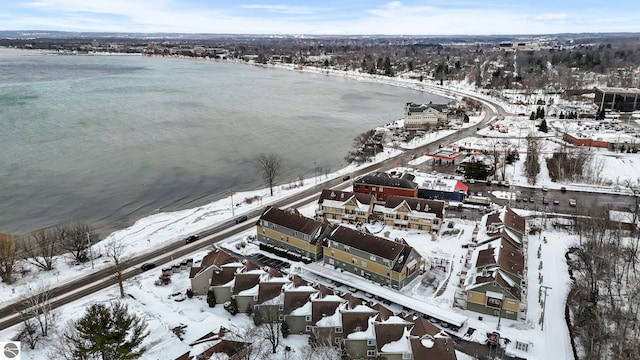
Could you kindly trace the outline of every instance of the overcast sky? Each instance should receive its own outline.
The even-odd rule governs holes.
[[[640,32],[640,6],[637,0],[604,1],[600,0],[489,0],[407,0],[403,1],[357,0],[268,1],[254,0],[0,0],[0,30],[51,30],[74,31],[138,32],[226,33],[247,34],[297,34],[358,35],[374,34],[397,35],[431,35],[464,34],[470,35],[515,34],[543,34],[573,32]]]

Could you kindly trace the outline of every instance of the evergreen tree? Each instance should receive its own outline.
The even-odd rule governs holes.
[[[548,132],[548,128],[547,123],[545,119],[542,119],[542,120],[539,126],[539,130],[542,132],[546,133]]]
[[[129,313],[127,306],[119,302],[115,302],[108,306],[100,303],[92,305],[86,310],[84,316],[74,322],[69,331],[64,334],[64,338],[68,341],[73,353],[73,357],[77,359],[94,359],[127,360],[139,359],[147,350],[140,346],[143,341],[149,334],[146,323],[138,315]]]
[[[283,321],[281,327],[282,336],[283,338],[287,338],[290,333],[290,330],[288,325],[286,321]]]
[[[224,308],[226,310],[232,315],[236,315],[238,313],[238,309],[236,301],[233,297],[231,300],[225,303]]]
[[[561,110],[560,116],[559,114],[559,119],[565,119],[565,115]]]
[[[529,119],[531,120],[535,120],[537,117],[536,118],[536,114],[535,112],[531,112]]]
[[[215,307],[216,303],[216,301],[215,294],[213,290],[209,290],[207,293],[207,302],[210,308],[211,307]]]

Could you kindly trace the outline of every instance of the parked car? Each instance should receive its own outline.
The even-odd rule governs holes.
[[[156,264],[154,263],[146,263],[142,265],[141,268],[142,271],[147,271],[156,267]]]
[[[567,191],[566,187],[562,186],[561,188],[561,192],[563,192],[563,193]]]
[[[560,203],[558,199],[554,199],[553,202],[554,205],[558,205]]]
[[[248,220],[248,217],[245,215],[238,217],[235,221],[236,224],[238,224]]]
[[[569,199],[569,205],[572,207],[576,207],[577,203],[575,199]]]
[[[549,204],[549,200],[546,196],[542,198],[542,203],[546,205]]]
[[[195,234],[197,235],[192,235],[188,237],[185,239],[185,243],[188,244],[198,240],[200,238],[199,235]]]
[[[542,186],[542,191],[547,192],[548,191],[548,187],[545,185]]]

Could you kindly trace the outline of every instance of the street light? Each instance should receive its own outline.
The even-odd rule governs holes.
[[[548,289],[552,289],[552,288],[548,286],[540,285],[539,290],[540,293],[544,288],[544,298],[542,306],[543,306],[543,310],[541,320],[541,330],[545,329],[544,328],[544,322],[546,305],[547,291]]]
[[[86,234],[88,243],[89,253],[90,261],[91,259],[92,270],[94,269],[94,265],[92,253],[92,248],[91,243],[90,234],[88,231]]]

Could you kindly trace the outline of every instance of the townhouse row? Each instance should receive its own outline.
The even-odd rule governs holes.
[[[233,303],[238,312],[253,314],[255,323],[280,323],[287,333],[309,335],[311,344],[332,345],[341,349],[346,358],[353,359],[379,358],[394,359],[425,359],[448,360],[456,359],[453,341],[449,335],[422,318],[404,314],[395,314],[387,308],[378,303],[369,303],[351,295],[334,291],[322,285],[307,282],[297,276],[287,276],[272,268],[259,266],[249,261],[240,261],[223,250],[216,249],[205,256],[200,264],[191,268],[190,277],[192,289],[195,294],[208,294],[207,298],[218,304]]]

